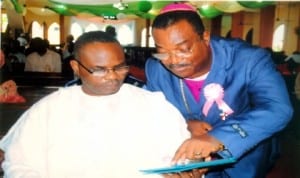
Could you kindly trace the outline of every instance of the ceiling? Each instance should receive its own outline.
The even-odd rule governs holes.
[[[59,14],[69,16],[75,16],[82,13],[87,14],[109,18],[118,18],[127,16],[132,15],[139,17],[146,18],[150,19],[156,16],[161,8],[167,4],[174,2],[174,1],[145,0],[144,0],[2,0],[6,6],[11,6],[16,12],[20,14],[24,13],[29,10],[40,15]],[[202,17],[211,18],[224,13],[231,13],[243,10],[248,11],[255,11],[261,8],[274,4],[274,1],[188,1],[192,4],[197,8],[199,12]]]

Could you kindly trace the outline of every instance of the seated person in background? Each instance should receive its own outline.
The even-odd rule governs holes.
[[[297,75],[295,82],[295,88],[294,86],[295,91],[295,94],[297,99],[300,100],[300,71]],[[299,109],[298,107],[297,109]]]
[[[296,51],[294,52],[293,53],[293,54],[287,57],[286,57],[284,61],[286,62],[287,68],[289,70],[290,74],[294,75],[298,73],[299,71],[300,73],[300,52]]]
[[[17,40],[12,40],[9,44],[9,48],[8,52],[6,56],[6,63],[9,70],[9,72],[14,72],[12,73],[19,72],[23,72],[24,70],[25,63],[26,57],[24,53],[24,51],[22,47],[20,46],[20,42]]]
[[[25,63],[26,57],[23,50],[22,49],[20,45],[20,42],[18,40],[14,40],[12,41],[11,41],[10,45],[10,49],[9,53],[7,57],[7,58],[11,59],[9,61],[12,63]]]
[[[53,51],[48,49],[48,45],[46,41],[38,37],[32,39],[30,45],[33,51],[26,57],[25,67],[24,71],[39,72],[54,72],[59,73],[62,71],[61,56],[57,53]]]
[[[21,103],[26,102],[26,100],[23,96],[19,95],[18,91],[17,90],[17,86],[15,82],[16,81],[10,80],[4,80],[4,81],[0,81],[0,103]],[[2,50],[0,52],[0,70],[5,63],[5,56]],[[1,151],[0,153],[0,163],[1,161]],[[1,76],[1,80],[2,80],[2,76]],[[2,75],[2,73],[0,74],[0,75]]]
[[[17,39],[19,42],[22,49],[25,50],[26,46],[27,46],[28,42],[26,38],[26,34],[25,33],[21,33],[19,37]]]
[[[69,34],[71,35],[69,35],[66,37],[66,41],[64,45],[63,46],[62,52],[63,60],[73,55],[74,47],[74,41],[73,43],[74,38],[73,35]]]
[[[176,108],[166,101],[162,93],[158,92],[150,92],[123,82],[129,70],[122,47],[117,40],[105,32],[99,31],[84,33],[75,43],[75,60],[70,61],[75,74],[81,79],[82,84],[63,88],[47,96],[39,101],[23,114],[16,123],[0,141],[0,148],[5,151],[5,159],[2,165],[5,177],[40,178],[48,177],[53,178],[71,177],[76,178],[118,178],[123,177],[128,178],[145,177],[160,177],[160,175],[143,175],[139,169],[168,165],[177,148],[189,136],[184,119]]]
[[[284,61],[287,61],[292,60],[296,62],[296,63],[300,63],[300,52],[298,51],[294,51],[290,56],[286,57]]]
[[[74,53],[73,55],[74,47],[74,41],[73,43],[74,38],[71,34],[66,37],[66,42],[63,44],[62,53],[63,58],[62,63],[62,74],[65,76],[73,76],[73,71],[70,65],[70,60],[73,60],[74,58]]]
[[[109,33],[111,35],[115,38],[117,37],[117,35],[115,27],[109,25],[109,26],[106,27],[105,32]]]

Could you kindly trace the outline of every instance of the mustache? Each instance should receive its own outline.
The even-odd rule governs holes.
[[[180,63],[178,64],[169,64],[168,67],[170,69],[178,68],[183,67],[189,66],[189,64],[185,63]]]
[[[112,80],[107,80],[105,83],[105,84],[110,85],[118,85],[124,82],[122,80],[118,80],[114,79]]]

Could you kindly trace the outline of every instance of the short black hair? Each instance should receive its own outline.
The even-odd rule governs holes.
[[[75,41],[74,46],[74,55],[75,59],[79,60],[79,52],[81,48],[87,44],[95,42],[108,43],[116,43],[120,45],[119,41],[110,34],[106,32],[102,31],[93,31],[84,33]]]
[[[185,20],[194,28],[195,32],[201,36],[205,30],[205,28],[202,21],[200,16],[197,12],[189,11],[183,11],[177,10],[179,11],[173,11],[160,14],[155,18],[152,24],[152,28],[164,29],[182,20]]]

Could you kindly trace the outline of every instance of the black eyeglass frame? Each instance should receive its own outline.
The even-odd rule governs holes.
[[[118,70],[123,69],[125,69],[126,69],[126,72],[125,71],[125,70],[124,71],[125,74],[127,72],[128,72],[130,67],[129,65],[119,66],[111,68],[104,68],[104,67],[97,69],[90,69],[84,65],[78,60],[75,60],[76,62],[88,72],[92,75],[96,76],[104,76],[108,74],[110,70],[111,70],[116,73],[119,74]],[[103,75],[102,74],[100,75],[98,73],[98,75],[94,73],[100,72],[99,71],[103,72]],[[123,74],[123,71],[122,72]]]

